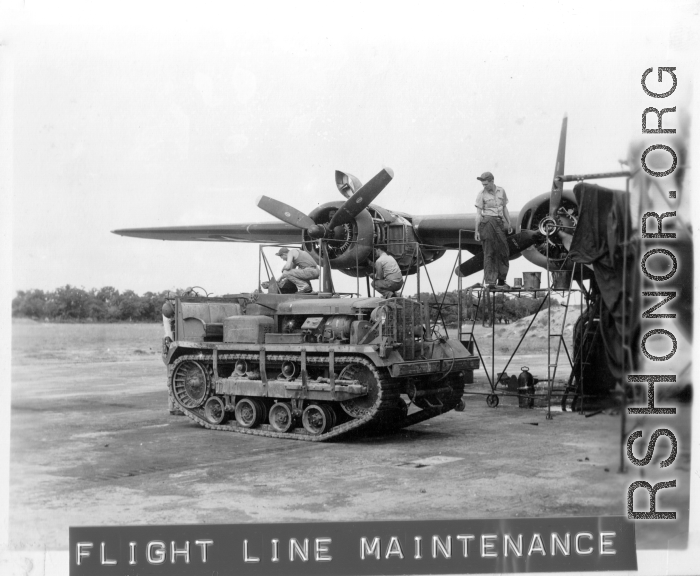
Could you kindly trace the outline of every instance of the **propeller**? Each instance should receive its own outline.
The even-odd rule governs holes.
[[[509,258],[512,258],[519,254],[523,251],[541,240],[543,236],[540,232],[529,230],[522,230],[518,233],[507,237],[507,242],[509,250]],[[455,272],[458,276],[463,277],[469,276],[482,270],[484,266],[484,253],[483,250],[456,268]]]
[[[256,202],[257,206],[282,221],[298,228],[306,230],[309,236],[314,239],[322,238],[329,234],[335,227],[352,222],[355,217],[373,201],[393,178],[393,171],[389,168],[385,168],[348,198],[335,214],[328,225],[316,224],[309,216],[287,204],[266,196],[260,196]],[[338,180],[338,174],[342,175],[340,180],[346,177],[345,189],[352,189],[351,182],[353,186],[361,182],[354,177],[336,171],[336,182],[343,193]]]
[[[262,195],[256,201],[257,206],[282,221],[298,228],[307,229],[316,225],[315,223],[309,216],[298,210],[284,203],[269,197]]]
[[[561,129],[558,150],[550,195],[549,212],[548,216],[542,219],[539,225],[540,233],[550,236],[556,232],[558,221],[558,215],[560,208],[563,190],[563,182],[561,178],[564,174],[565,160],[566,140],[568,117],[564,116]]]
[[[328,225],[329,229],[349,223],[377,197],[393,178],[393,171],[389,168],[384,168],[350,197],[346,201],[337,211]]]
[[[393,178],[393,171],[389,168],[384,168],[364,185],[356,177],[339,171],[335,173],[336,184],[339,190],[347,199],[335,213],[328,224],[318,224],[309,216],[287,204],[263,195],[258,198],[256,202],[258,207],[280,220],[297,228],[304,230],[311,239],[335,238],[335,229],[351,222],[377,197]],[[331,273],[330,256],[325,242],[320,242],[319,255],[323,272],[321,291],[333,293],[334,291]],[[278,288],[271,283],[272,289]]]
[[[358,190],[362,187],[362,182],[357,178],[351,174],[340,171],[335,171],[335,179],[338,189],[344,197],[349,198]]]
[[[267,281],[267,286],[268,294],[280,294],[281,292],[279,288],[279,286],[274,276],[271,276],[269,281]],[[265,288],[265,283],[263,283],[262,287]]]
[[[330,293],[335,293],[331,273],[330,260],[327,249],[327,246],[325,242],[321,242],[321,254],[320,252],[322,271],[323,276],[322,279],[321,292]]]
[[[559,179],[564,173],[567,129],[568,117],[564,116],[561,129],[558,150],[555,167],[550,197],[550,206],[549,215],[552,219],[555,217],[561,203],[563,188],[563,182]]]

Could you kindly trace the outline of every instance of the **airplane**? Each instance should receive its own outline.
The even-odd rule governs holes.
[[[395,258],[403,274],[414,274],[420,265],[430,264],[443,256],[447,250],[463,249],[475,255],[454,270],[461,277],[469,276],[483,269],[482,244],[474,239],[476,213],[454,214],[415,215],[384,208],[372,202],[393,179],[393,170],[385,168],[364,184],[352,174],[335,171],[336,186],[345,199],[321,204],[307,215],[285,203],[263,195],[257,199],[257,206],[279,221],[212,225],[119,229],[112,232],[119,235],[140,238],[176,241],[240,242],[300,245],[319,262],[353,277],[366,277],[373,268],[373,247],[380,244]],[[562,124],[551,190],[529,200],[519,212],[512,235],[508,236],[511,260],[523,256],[538,267],[547,268],[547,258],[554,269],[571,268],[571,263],[566,260],[567,250],[555,230],[559,227],[575,228],[577,220],[577,204],[573,192],[563,190],[567,124],[566,115]]]

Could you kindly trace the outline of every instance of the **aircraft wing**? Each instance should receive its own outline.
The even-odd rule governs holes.
[[[120,229],[111,232],[118,235],[140,238],[173,241],[243,242],[248,243],[261,243],[296,244],[301,243],[302,237],[301,230],[283,222],[266,222],[231,224],[191,226]]]

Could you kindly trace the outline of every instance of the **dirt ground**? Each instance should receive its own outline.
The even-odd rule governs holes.
[[[517,398],[502,397],[498,408],[488,408],[484,400],[488,389],[483,371],[468,389],[465,412],[453,412],[398,432],[320,444],[263,438],[204,430],[185,417],[170,416],[166,407],[165,369],[160,359],[160,325],[72,325],[18,323],[13,326],[12,407],[10,489],[10,548],[17,550],[67,550],[69,526],[85,525],[270,522],[393,519],[492,518],[625,514],[627,485],[636,480],[654,481],[647,469],[619,473],[621,428],[620,415],[612,411],[588,417],[554,409],[550,421],[544,408],[520,409]],[[679,488],[658,493],[657,510],[679,509],[678,520],[665,524],[636,522],[638,548],[684,548],[688,517],[689,485],[690,405],[681,405],[671,424],[684,448],[673,466]],[[528,363],[535,374],[546,375],[547,355],[531,350],[515,359],[510,375]],[[497,372],[509,356],[497,350]],[[627,435],[639,425],[627,419]],[[568,366],[562,365],[562,378],[568,377]],[[664,449],[652,464],[668,455]],[[482,346],[490,355],[490,343]]]

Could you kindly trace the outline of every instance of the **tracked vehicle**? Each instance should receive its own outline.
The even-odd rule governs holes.
[[[424,327],[425,311],[422,304],[410,298],[341,298],[336,295],[276,294],[255,293],[230,295],[222,298],[180,297],[169,300],[164,307],[165,337],[163,343],[163,360],[167,367],[170,405],[208,429],[299,440],[321,441],[340,437],[358,429],[405,427],[450,411],[461,403],[465,383],[470,382],[479,361],[459,341],[427,338]]]

